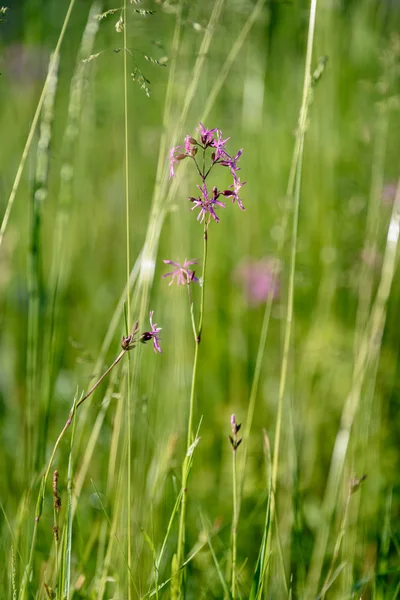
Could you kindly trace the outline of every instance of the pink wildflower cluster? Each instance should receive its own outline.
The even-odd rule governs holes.
[[[205,128],[201,122],[197,129],[199,135],[199,140],[187,135],[184,141],[184,145],[177,146],[171,149],[169,157],[170,163],[170,178],[175,175],[175,166],[178,162],[187,158],[192,159],[202,180],[202,185],[197,186],[201,193],[196,197],[188,197],[193,204],[192,210],[199,208],[198,221],[210,223],[211,218],[218,223],[220,219],[215,212],[216,208],[225,208],[225,203],[218,199],[221,197],[232,198],[232,203],[236,201],[241,211],[245,209],[239,194],[246,182],[241,182],[236,173],[241,170],[238,164],[244,149],[239,150],[235,155],[230,155],[226,149],[226,144],[230,138],[224,138],[222,132],[218,128],[210,129]],[[207,185],[206,180],[215,164],[228,168],[234,182],[223,190],[219,190],[214,186],[211,191]],[[204,154],[200,166],[197,160],[199,150]],[[211,152],[210,159],[206,167],[206,150]]]

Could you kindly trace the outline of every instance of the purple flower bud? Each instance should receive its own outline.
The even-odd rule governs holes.
[[[152,318],[155,311],[150,311],[150,318],[151,332],[145,332],[140,336],[139,341],[145,343],[152,339],[154,346],[154,351],[160,353],[162,352],[160,345],[159,331],[160,333],[161,329],[155,323],[153,324]]]

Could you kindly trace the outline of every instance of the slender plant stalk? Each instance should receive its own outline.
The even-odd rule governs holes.
[[[37,106],[31,125],[15,178],[7,204],[5,212],[0,229],[0,247],[1,247],[5,232],[22,176],[26,160],[30,149],[46,95],[48,87],[53,75],[58,58],[61,46],[70,17],[76,0],[70,0],[68,8],[53,55],[53,60],[48,72]]]
[[[28,260],[28,295],[27,360],[27,408],[26,412],[27,430],[26,459],[27,476],[33,470],[38,449],[39,437],[35,422],[40,422],[40,404],[36,401],[40,395],[39,386],[40,360],[41,356],[40,351],[41,346],[39,333],[40,323],[41,267],[41,232],[43,207],[48,191],[48,179],[50,159],[50,146],[54,113],[54,106],[58,80],[58,61],[51,55],[49,63],[49,68],[53,73],[46,90],[41,117],[39,142],[37,146],[36,169],[32,194],[30,222],[30,243]]]
[[[294,199],[294,206],[292,228],[291,253],[288,295],[288,304],[285,327],[283,353],[281,369],[274,446],[271,480],[272,487],[270,511],[270,519],[272,524],[275,519],[274,515],[276,499],[280,445],[282,426],[283,406],[286,389],[293,316],[294,290],[294,280],[296,265],[296,257],[298,222],[300,199],[301,169],[303,149],[308,117],[308,110],[312,100],[312,89],[311,66],[317,4],[317,0],[311,0],[304,80],[302,101],[295,144],[287,188],[287,196]],[[269,528],[268,537],[267,554],[271,547],[271,538],[272,528]]]
[[[340,549],[343,538],[346,530],[349,507],[352,493],[352,488],[353,487],[349,486],[349,490],[347,496],[342,519],[338,537],[336,541],[329,569],[323,584],[321,594],[320,593],[321,600],[325,600],[326,594],[330,586],[334,567],[339,556]]]
[[[128,69],[127,60],[128,56],[127,37],[127,0],[124,0],[123,9],[123,18],[124,22],[123,31],[124,55],[124,128],[125,150],[125,193],[126,247],[126,267],[127,289],[126,303],[127,311],[127,320],[128,328],[130,327],[131,319],[130,292],[129,288],[130,274],[130,210],[129,165],[129,140],[128,117]],[[127,505],[127,560],[129,572],[132,573],[131,514],[131,407],[130,397],[131,387],[130,367],[127,372],[126,408],[127,418],[127,478],[126,483]],[[130,579],[128,577],[128,600],[131,600],[132,587]]]
[[[384,184],[386,153],[387,149],[391,110],[390,98],[393,87],[393,74],[391,68],[393,57],[390,45],[383,58],[383,77],[385,91],[384,96],[375,106],[374,141],[371,165],[371,180],[364,243],[364,253],[376,252],[379,246],[379,234],[381,223],[381,197]],[[366,470],[369,457],[375,455],[377,459],[374,463],[379,464],[379,445],[371,448],[371,428],[373,428],[373,412],[376,381],[380,356],[376,356],[375,363],[370,365],[368,372],[368,387],[363,394],[360,405],[359,418],[355,423],[352,446],[354,454],[360,456],[362,460],[356,460],[357,472],[363,474]],[[367,259],[362,262],[359,282],[356,323],[354,346],[354,356],[357,357],[365,326],[367,325],[373,299],[373,293],[376,276],[375,270]],[[343,585],[347,590],[352,585],[358,528],[359,515],[362,496],[360,492],[352,502],[351,518],[353,525],[348,531],[343,546],[343,561],[349,565],[342,578]]]
[[[79,135],[81,131],[82,110],[88,87],[88,75],[90,68],[83,61],[92,51],[100,23],[95,17],[101,8],[101,2],[95,1],[91,6],[81,40],[73,76],[69,87],[68,106],[68,115],[63,137],[61,154],[60,183],[57,201],[57,210],[53,230],[51,254],[52,258],[47,293],[47,309],[44,321],[45,337],[43,347],[43,363],[45,367],[39,400],[40,428],[36,460],[36,472],[40,471],[45,460],[45,451],[47,446],[50,417],[50,407],[53,395],[60,329],[62,305],[61,301],[66,288],[69,265],[68,254],[70,248],[69,239],[70,231],[69,226],[74,196],[74,185],[77,159]],[[95,373],[101,372],[105,359],[103,355],[99,366]],[[75,447],[79,446],[77,434]]]
[[[232,599],[235,600],[236,598],[236,577],[237,543],[237,532],[238,514],[237,491],[237,470],[236,449],[233,449],[232,454],[232,475],[233,511],[232,534],[232,574],[231,591]]]
[[[69,458],[68,461],[68,473],[67,484],[68,496],[67,519],[65,537],[65,547],[63,577],[62,587],[64,591],[63,599],[69,600],[71,593],[71,566],[72,544],[72,525],[73,521],[72,510],[72,473],[73,469],[72,462],[72,451],[74,442],[74,438],[76,421],[76,401],[72,408],[72,420],[73,424],[71,437]]]
[[[187,446],[182,468],[182,498],[178,538],[177,559],[177,566],[180,567],[183,563],[185,548],[186,512],[187,502],[187,483],[190,470],[191,459],[190,454],[190,448],[193,442],[193,426],[194,404],[198,359],[199,349],[203,328],[205,293],[205,286],[208,243],[208,226],[205,221],[203,236],[203,262],[202,269],[200,311],[198,327],[195,333],[195,350],[192,374],[192,378],[189,408],[189,413],[187,433]],[[182,572],[180,576],[180,586],[182,583]]]

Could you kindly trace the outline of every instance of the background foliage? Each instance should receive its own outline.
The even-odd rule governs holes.
[[[78,413],[73,450],[74,481],[71,598],[127,598],[128,574],[119,544],[126,545],[126,479],[127,467],[126,370],[131,369],[131,444],[133,597],[140,597],[155,586],[151,540],[158,553],[179,488],[187,419],[193,351],[186,291],[166,284],[162,259],[181,260],[202,256],[202,229],[186,201],[198,181],[182,162],[177,169],[177,185],[171,197],[166,154],[158,168],[159,146],[169,148],[194,131],[207,108],[206,124],[231,136],[230,149],[244,148],[241,167],[245,213],[232,207],[210,231],[204,334],[200,354],[195,419],[202,422],[189,485],[187,547],[192,549],[203,543],[206,522],[222,572],[229,572],[230,523],[232,517],[230,415],[234,412],[244,428],[266,302],[249,297],[242,279],[249,261],[275,258],[282,234],[286,236],[280,259],[279,295],[274,299],[250,439],[238,532],[239,590],[247,599],[262,537],[268,491],[263,429],[273,445],[287,301],[291,238],[281,225],[283,215],[292,216],[292,201],[285,196],[301,99],[309,12],[308,2],[225,1],[213,28],[209,21],[217,2],[183,3],[179,42],[174,36],[179,5],[162,2],[128,6],[129,72],[138,67],[149,81],[150,98],[136,81],[129,80],[130,261],[136,266],[132,310],[144,329],[147,311],[152,308],[162,329],[163,355],[155,356],[149,346],[137,348]],[[103,343],[126,283],[123,60],[122,35],[114,30],[120,12],[95,23],[82,41],[90,10],[95,15],[115,6],[86,0],[75,5],[61,48],[54,103],[48,110],[50,128],[48,149],[39,146],[39,132],[35,135],[0,252],[0,433],[1,565],[0,588],[6,598],[19,588],[30,547],[39,480],[77,391],[82,392],[115,358],[125,326],[121,308],[107,346]],[[286,597],[283,572],[294,597],[306,597],[305,584],[315,539],[325,520],[322,504],[332,452],[345,401],[352,387],[357,353],[381,276],[382,260],[399,171],[399,3],[394,1],[330,1],[317,7],[313,69],[322,55],[329,61],[313,96],[304,151],[295,280],[294,315],[279,462],[276,541],[272,555],[266,598]],[[369,475],[351,501],[337,565],[343,565],[328,597],[396,598],[399,591],[399,317],[400,287],[396,276],[390,294],[383,337],[366,372],[330,530],[322,577],[326,575],[343,518],[351,476]],[[46,73],[67,9],[66,2],[28,0],[12,3],[0,24],[0,133],[0,209],[3,216]],[[55,587],[53,520],[50,485],[39,527],[30,597],[45,598],[44,582]],[[187,598],[223,598],[221,584],[207,543],[188,566]],[[59,523],[65,519],[69,435],[65,436],[56,457],[63,507]],[[175,522],[160,571],[160,582],[168,578],[177,535]],[[48,158],[48,177],[39,196],[38,165]],[[183,107],[194,81],[198,86],[182,123]],[[207,30],[212,38],[203,57],[202,39]],[[255,10],[255,19],[247,35],[242,29]],[[136,7],[156,11],[146,17],[133,11]],[[102,52],[87,63],[81,59]]]

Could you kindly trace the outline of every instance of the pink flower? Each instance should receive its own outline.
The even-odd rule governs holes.
[[[177,285],[182,285],[189,284],[192,282],[197,282],[200,280],[195,276],[195,272],[187,268],[194,264],[198,264],[198,259],[192,259],[190,260],[185,260],[183,267],[180,263],[169,260],[164,260],[163,263],[172,265],[176,267],[176,269],[168,273],[163,275],[161,278],[172,277],[170,284],[171,286],[176,278]]]
[[[249,305],[253,306],[257,306],[267,301],[268,298],[271,294],[274,301],[279,297],[279,268],[274,268],[275,260],[270,258],[264,258],[257,261],[251,258],[246,258],[240,264],[236,270],[235,274],[235,278],[242,284],[245,297]]]
[[[189,199],[194,205],[192,209],[193,210],[196,208],[201,208],[200,212],[197,218],[198,221],[203,222],[208,213],[218,224],[220,218],[216,215],[215,210],[216,206],[219,206],[225,208],[225,204],[218,200],[220,193],[215,186],[213,189],[213,194],[211,198],[210,197],[205,182],[202,186],[196,186],[201,190],[202,197],[197,198],[190,197]]]

